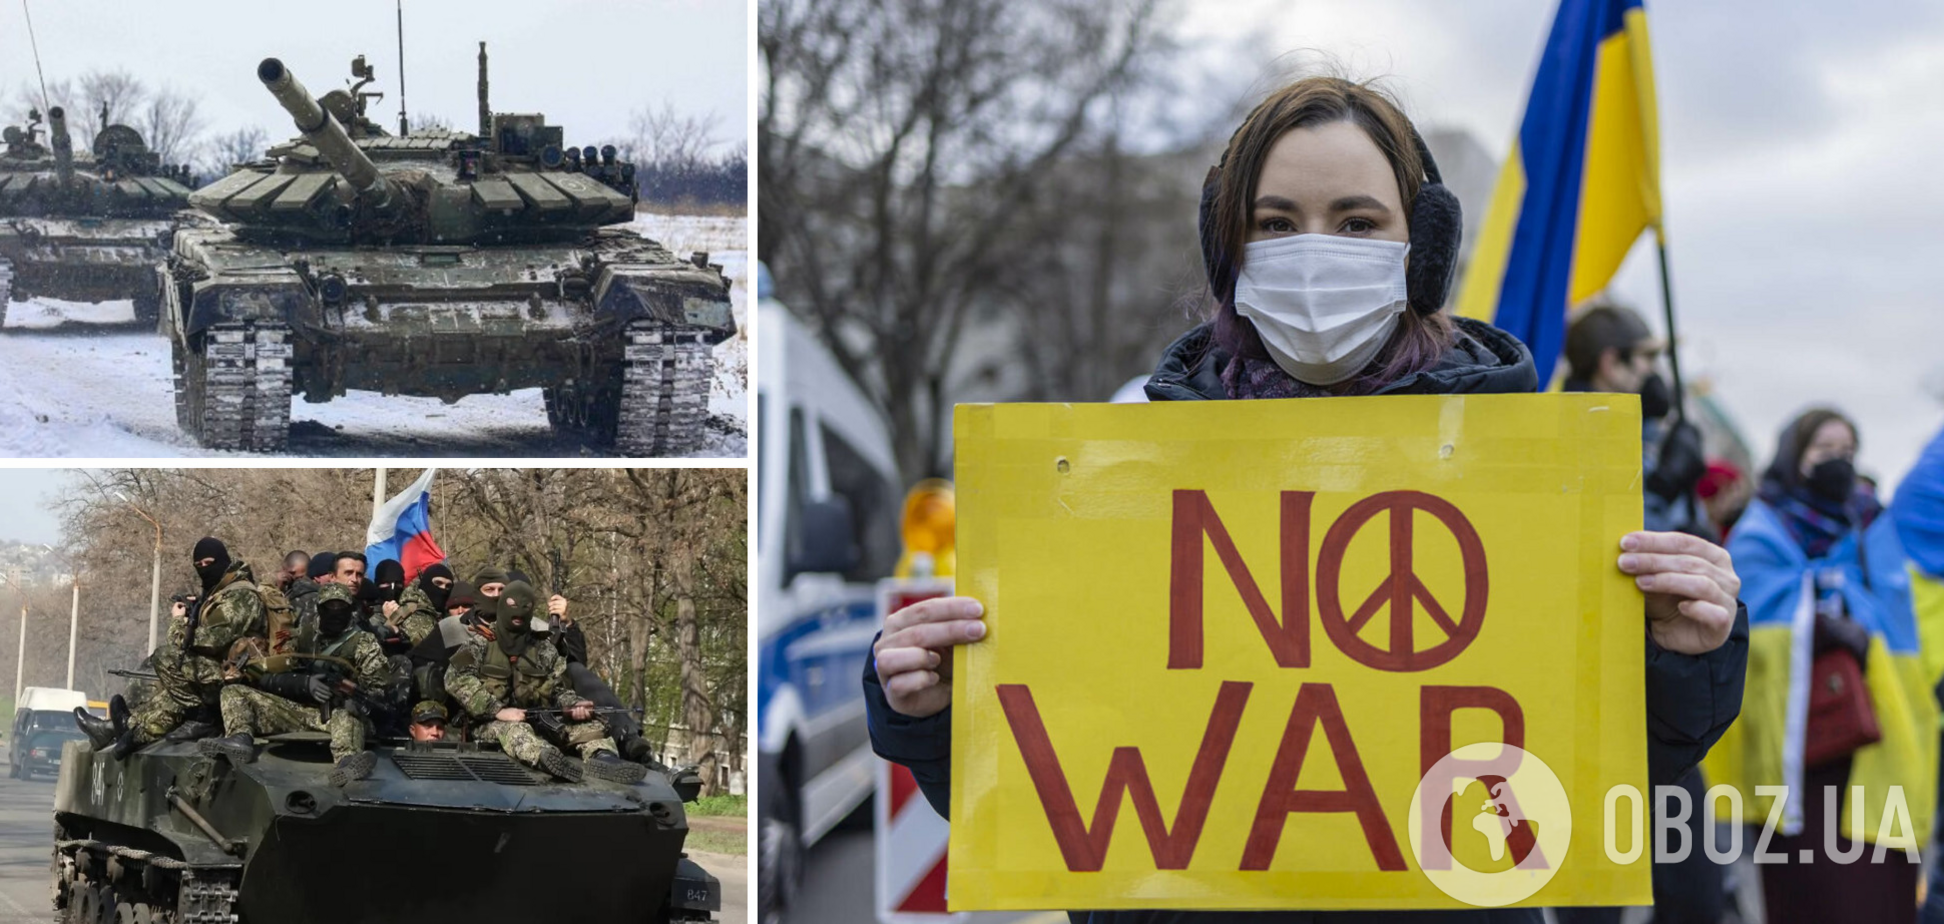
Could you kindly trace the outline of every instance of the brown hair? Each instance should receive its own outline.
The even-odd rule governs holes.
[[[1314,76],[1298,80],[1278,90],[1253,109],[1230,139],[1213,182],[1213,201],[1206,236],[1211,238],[1210,294],[1216,342],[1235,355],[1261,359],[1269,357],[1253,326],[1237,316],[1233,304],[1234,283],[1248,236],[1248,225],[1257,184],[1270,148],[1289,130],[1348,120],[1363,130],[1391,164],[1407,214],[1426,178],[1411,123],[1391,96],[1372,85],[1329,76]],[[1428,316],[1406,309],[1392,338],[1365,372],[1333,391],[1343,394],[1369,394],[1402,377],[1432,367],[1449,348],[1454,338],[1452,322],[1443,312]]]
[[[1842,422],[1848,429],[1860,448],[1860,434],[1854,422],[1841,412],[1829,407],[1813,407],[1800,414],[1782,431],[1775,455],[1765,474],[1765,480],[1778,483],[1786,488],[1801,484],[1800,468],[1802,460],[1814,438],[1816,432],[1825,424],[1831,421]]]

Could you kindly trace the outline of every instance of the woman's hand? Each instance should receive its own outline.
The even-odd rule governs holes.
[[[1642,531],[1628,534],[1621,541],[1620,570],[1635,577],[1636,585],[1646,593],[1646,616],[1649,631],[1657,645],[1666,650],[1695,655],[1712,651],[1726,641],[1736,618],[1740,582],[1726,549],[1687,533]]]
[[[985,633],[982,605],[970,597],[947,597],[923,600],[888,615],[882,633],[874,647],[875,668],[892,710],[909,717],[920,718],[938,714],[951,704],[952,647],[981,640]]]

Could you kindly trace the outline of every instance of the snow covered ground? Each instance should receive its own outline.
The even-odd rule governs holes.
[[[128,302],[85,304],[50,299],[11,303],[0,336],[0,455],[39,458],[69,457],[130,458],[249,455],[200,448],[175,426],[169,341],[135,322]],[[449,405],[432,398],[394,397],[359,391],[320,405],[293,400],[291,437],[286,455],[304,457],[599,457],[607,453],[575,440],[556,437],[547,422],[539,388],[502,395],[473,395]],[[747,454],[748,293],[746,219],[642,215],[633,226],[682,255],[705,249],[732,281],[731,297],[740,333],[716,347],[718,370],[710,404],[709,434],[697,458],[741,458]]]

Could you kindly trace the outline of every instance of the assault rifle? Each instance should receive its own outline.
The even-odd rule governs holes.
[[[108,674],[129,679],[154,681],[159,679],[158,675],[152,670],[147,671],[128,669],[107,669]]]

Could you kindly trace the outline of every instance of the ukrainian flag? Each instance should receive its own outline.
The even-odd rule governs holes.
[[[1547,383],[1562,351],[1568,308],[1604,288],[1645,227],[1661,227],[1656,103],[1643,0],[1561,0],[1530,94],[1517,139],[1506,160],[1459,295],[1457,314],[1490,322],[1527,343],[1537,361],[1540,382]]]

